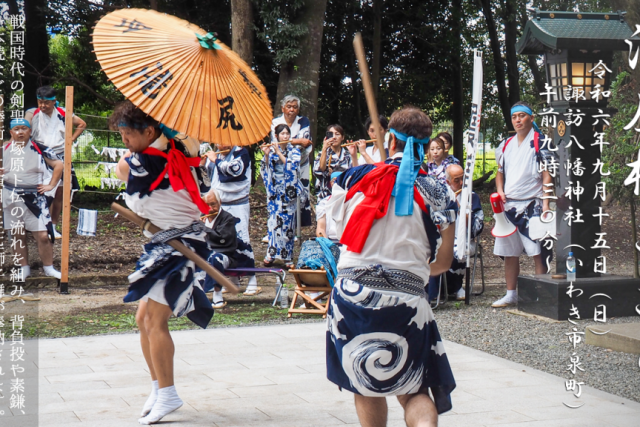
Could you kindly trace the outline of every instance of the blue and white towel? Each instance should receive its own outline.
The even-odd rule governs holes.
[[[97,229],[97,219],[98,211],[96,210],[79,209],[78,219],[77,234],[83,236],[91,236],[95,238]]]

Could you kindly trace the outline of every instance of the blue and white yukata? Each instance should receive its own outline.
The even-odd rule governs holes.
[[[457,208],[452,190],[431,177],[419,175],[414,183],[413,212],[406,216],[396,216],[395,211],[396,198],[390,195],[385,215],[371,218],[373,222],[360,252],[352,252],[348,243],[343,247],[338,265],[338,280],[334,286],[327,320],[328,330],[326,335],[328,379],[340,387],[361,395],[378,397],[413,394],[430,390],[439,414],[451,409],[450,393],[456,386],[431,308],[426,299],[425,286],[430,274],[429,264],[435,257],[441,241],[440,231],[456,220]],[[362,218],[357,218],[358,206],[368,200],[364,193],[368,187],[355,187],[381,164],[369,164],[350,169],[342,174],[333,185],[333,192],[327,207],[328,214],[333,216],[343,243],[347,234],[346,230],[355,228],[360,236]],[[403,153],[396,153],[386,164],[399,165]],[[375,210],[366,202],[367,212]],[[379,184],[373,195],[381,193]],[[350,219],[356,220],[356,224],[349,224]]]
[[[13,140],[4,145],[3,158],[5,169],[4,184],[2,190],[2,198],[5,229],[11,229],[13,224],[24,221],[24,228],[29,232],[47,231],[50,240],[54,242],[53,227],[49,210],[59,184],[50,191],[43,194],[38,193],[37,189],[38,185],[50,183],[52,176],[52,170],[44,159],[60,160],[53,150],[33,140],[22,143],[17,143]]]
[[[312,226],[311,218],[310,193],[310,162],[309,157],[314,147],[311,145],[305,148],[298,146],[301,156],[300,163],[298,167],[298,179],[301,185],[302,191],[299,195],[300,199],[301,217],[301,227]],[[310,122],[308,118],[303,116],[297,116],[293,123],[290,127],[291,133],[290,139],[308,139],[312,141],[310,130]],[[287,124],[284,115],[272,119],[271,132],[271,142],[277,142],[277,137],[275,134],[275,127],[280,124]],[[294,215],[294,225],[296,220]]]
[[[207,166],[211,182],[211,187],[218,191],[222,208],[239,220],[236,224],[238,245],[236,251],[235,261],[238,268],[255,268],[255,262],[254,255],[250,241],[249,227],[250,215],[250,209],[249,196],[251,184],[251,159],[247,149],[235,146],[225,155],[219,155],[215,163],[208,161]],[[254,287],[257,283],[255,275],[249,277],[249,287]]]
[[[130,168],[125,197],[126,204],[134,213],[149,220],[162,230],[183,229],[179,238],[182,243],[206,260],[211,252],[207,242],[203,224],[200,220],[201,211],[186,188],[176,191],[172,188],[167,168],[168,162],[164,157],[141,153],[133,153],[126,160]],[[195,263],[165,243],[152,241],[144,246],[144,251],[136,265],[136,271],[128,277],[130,284],[128,293],[124,298],[124,302],[152,299],[157,302],[169,306],[176,317],[186,316],[201,328],[206,328],[213,315],[213,309],[203,289],[203,285],[196,274],[199,270]],[[179,142],[175,142],[175,148],[171,148],[170,141],[162,134],[150,147],[167,154],[176,149],[185,154],[187,149]],[[191,166],[189,175],[183,176],[183,180],[193,179],[200,192],[206,191],[201,169]],[[158,179],[160,184],[153,190],[149,189]],[[186,154],[186,157],[196,157],[198,152]]]
[[[347,149],[342,148],[339,153],[335,153],[331,147],[327,147],[326,166],[324,171],[320,171],[320,154],[315,160],[313,169],[313,173],[316,178],[316,191],[317,199],[320,200],[325,198],[331,195],[331,187],[330,189],[331,175],[334,172],[344,172],[353,166],[351,156]]]
[[[426,167],[422,168],[429,174],[427,175],[433,176],[441,182],[446,184],[446,177],[445,173],[448,166],[455,164],[460,166],[460,161],[453,156],[449,154],[446,158],[445,157],[439,166],[434,162],[429,162],[425,164]]]
[[[516,134],[505,148],[506,139],[495,149],[498,171],[504,174],[504,190],[507,200],[504,205],[505,215],[509,221],[517,227],[517,233],[501,238],[495,239],[494,254],[500,256],[512,256],[519,257],[523,252],[530,256],[540,255],[542,250],[540,243],[529,238],[529,219],[542,214],[542,199],[544,191],[542,174],[539,170],[539,164],[554,157],[553,153],[543,144],[544,136],[538,133],[539,149],[536,153],[534,140],[536,132],[533,127],[520,145]]]
[[[267,205],[269,217],[267,224],[268,228],[268,246],[266,260],[282,259],[286,262],[292,261],[294,245],[294,219],[296,215],[296,200],[305,190],[299,178],[298,171],[301,156],[299,147],[288,144],[282,152],[287,161],[284,165],[278,156],[273,150],[262,159],[261,171],[267,194]]]

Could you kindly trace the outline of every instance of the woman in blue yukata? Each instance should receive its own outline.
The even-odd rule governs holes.
[[[298,175],[298,169],[301,157],[300,148],[289,143],[282,149],[279,144],[261,147],[264,153],[261,168],[261,172],[267,193],[267,204],[269,217],[268,222],[268,245],[267,254],[264,260],[264,265],[268,267],[272,265],[275,259],[283,260],[286,268],[295,268],[292,260],[294,245],[294,218],[296,214],[296,200],[303,190]],[[275,127],[275,133],[278,141],[288,141],[290,137],[290,128],[285,124],[280,124]]]
[[[200,220],[201,213],[206,213],[210,210],[200,195],[203,190],[202,172],[199,167],[199,146],[167,138],[161,131],[160,124],[126,100],[117,106],[110,120],[110,127],[118,130],[128,151],[119,161],[116,168],[116,176],[127,183],[125,201],[129,208],[138,215],[149,220],[161,229],[145,247],[134,272],[129,277],[130,286],[124,302],[140,301],[136,317],[140,333],[142,351],[152,379],[152,391],[144,406],[139,423],[145,425],[156,423],[165,416],[183,405],[174,387],[173,363],[174,345],[168,327],[168,320],[173,315],[179,317],[185,315],[199,326],[205,328],[213,316],[213,309],[196,275],[197,269],[194,263],[165,243],[175,237],[204,259],[208,258],[209,251],[203,224]]]
[[[355,146],[351,146],[351,151],[345,149],[341,146],[344,140],[344,131],[341,125],[330,125],[327,129],[327,136],[324,140],[320,157],[314,162],[313,173],[316,178],[316,194],[319,201],[331,195],[330,183],[332,172],[343,172],[351,168],[353,164],[358,164],[358,161]]]
[[[442,183],[446,183],[446,179],[445,172],[447,167],[452,164],[459,164],[459,161],[454,157],[450,155],[447,155],[445,139],[436,137],[430,141],[427,155],[428,159],[428,163],[422,165],[423,170],[427,171],[427,174],[437,179]]]

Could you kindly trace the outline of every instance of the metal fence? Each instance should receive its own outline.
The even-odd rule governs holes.
[[[81,191],[106,191],[117,192],[121,186],[116,178],[114,168],[122,152],[125,148],[118,132],[108,130],[108,117],[99,116],[81,113],[74,113],[87,123],[87,127],[74,144],[72,161],[80,186]]]

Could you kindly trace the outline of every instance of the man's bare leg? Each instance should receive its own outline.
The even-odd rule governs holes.
[[[49,239],[47,231],[37,231],[35,232],[31,232],[37,244],[38,249],[41,260],[44,266],[51,266],[53,263],[53,245]]]
[[[507,290],[516,290],[517,284],[517,280],[520,270],[519,257],[505,257],[505,277]]]
[[[140,333],[140,342],[144,358],[148,366],[152,382],[151,387],[151,392],[144,405],[141,414],[142,417],[148,415],[156,401],[159,387],[153,364],[151,357],[150,345],[145,322],[147,301],[140,301],[135,319]]]
[[[417,393],[417,394],[398,396],[398,400],[403,408],[405,413],[405,421],[408,427],[436,427],[438,418],[436,406],[428,395],[423,393]]]
[[[20,261],[20,266],[29,266],[27,240],[26,231],[23,231],[22,234],[17,233],[15,234],[11,234],[12,239],[16,239],[16,244],[12,248],[15,254],[19,255],[22,259]]]
[[[63,197],[63,189],[61,185],[57,190],[50,208],[50,214],[53,224],[57,226],[59,219],[62,209]]]
[[[356,410],[360,423],[362,427],[386,427],[387,423],[387,414],[388,410],[387,405],[386,398],[382,397],[375,397],[363,396],[358,394],[354,394]]]
[[[547,269],[544,263],[544,261],[541,254],[533,257],[535,265],[535,274],[545,274],[547,273]]]

